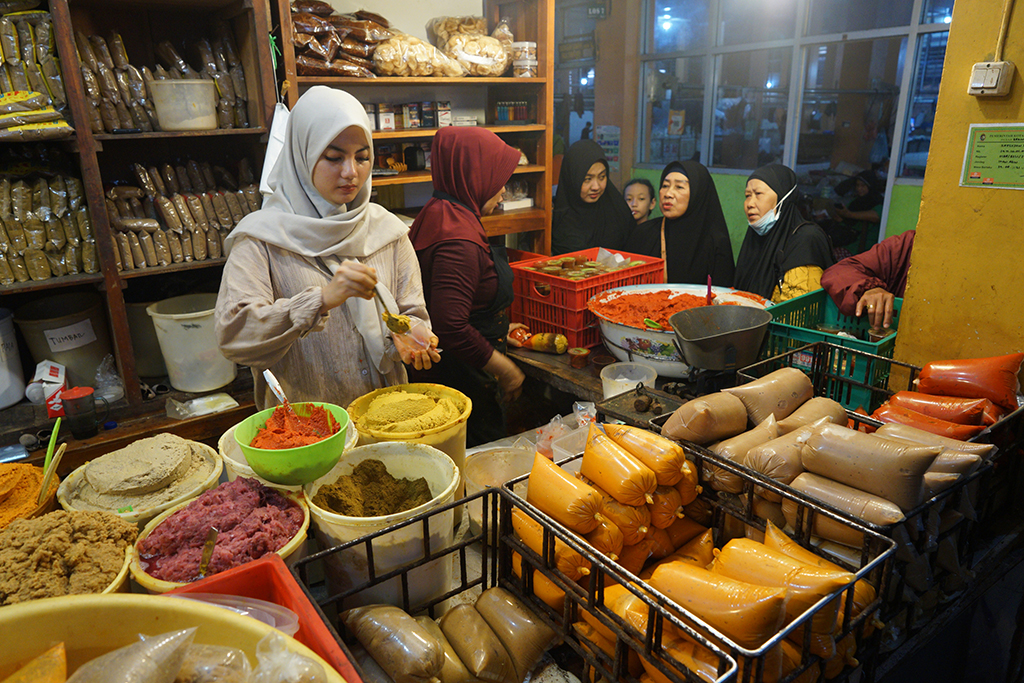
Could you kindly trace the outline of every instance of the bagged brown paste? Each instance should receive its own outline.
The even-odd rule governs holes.
[[[482,680],[491,683],[517,683],[515,666],[503,644],[478,611],[471,605],[461,604],[448,611],[439,621],[439,625],[450,643],[470,672]]]
[[[445,663],[444,647],[434,638],[413,618],[397,607],[386,605],[370,605],[349,610],[343,616],[345,625],[366,649],[373,658],[396,683],[428,683],[439,676]]]
[[[543,654],[555,641],[557,634],[535,614],[518,598],[500,587],[493,587],[483,592],[477,600],[476,609],[498,637],[511,657],[513,662],[518,680],[522,681],[538,662]]]

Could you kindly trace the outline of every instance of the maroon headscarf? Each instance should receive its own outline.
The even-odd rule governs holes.
[[[417,216],[409,235],[415,249],[420,251],[439,241],[457,239],[474,242],[485,248],[489,248],[480,220],[481,211],[485,203],[500,191],[510,178],[520,159],[520,152],[509,146],[490,130],[472,127],[444,127],[434,136],[431,152],[432,180],[435,191],[447,194],[460,202],[463,206],[434,197],[430,199]]]

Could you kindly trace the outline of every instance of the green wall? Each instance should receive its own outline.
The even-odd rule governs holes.
[[[743,198],[746,182],[746,175],[738,174],[711,174],[721,201],[724,215],[729,229],[734,258],[738,255],[748,225],[743,207]],[[893,189],[885,237],[893,236],[916,228],[921,200],[922,187],[918,185],[910,185],[896,184]],[[660,179],[660,170],[651,169],[633,168],[633,177],[647,178],[657,190]],[[660,207],[652,213],[652,217],[661,216]]]

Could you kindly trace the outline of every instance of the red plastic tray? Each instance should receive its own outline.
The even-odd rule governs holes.
[[[295,612],[299,620],[299,628],[294,637],[312,650],[332,666],[350,683],[358,683],[361,679],[342,647],[294,578],[280,556],[274,552],[261,558],[170,591],[170,593],[213,593],[240,596],[272,602]]]

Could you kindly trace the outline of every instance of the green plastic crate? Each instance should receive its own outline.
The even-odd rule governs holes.
[[[859,337],[865,336],[870,326],[866,316],[856,318],[842,315],[833,301],[823,289],[815,291],[768,308],[773,317],[769,330],[763,358],[769,358],[790,352],[811,343],[824,342],[870,354],[891,358],[895,347],[895,332],[877,343],[863,339],[855,339],[816,329],[820,326],[840,330]],[[878,392],[873,392],[866,387],[886,388],[888,381],[890,364],[861,359],[860,362],[844,363],[834,370],[851,382],[840,402],[848,409],[862,408],[871,413],[881,402]],[[792,364],[806,371],[810,369],[812,360],[809,354],[797,354]],[[895,298],[892,329],[897,330],[902,298]]]

